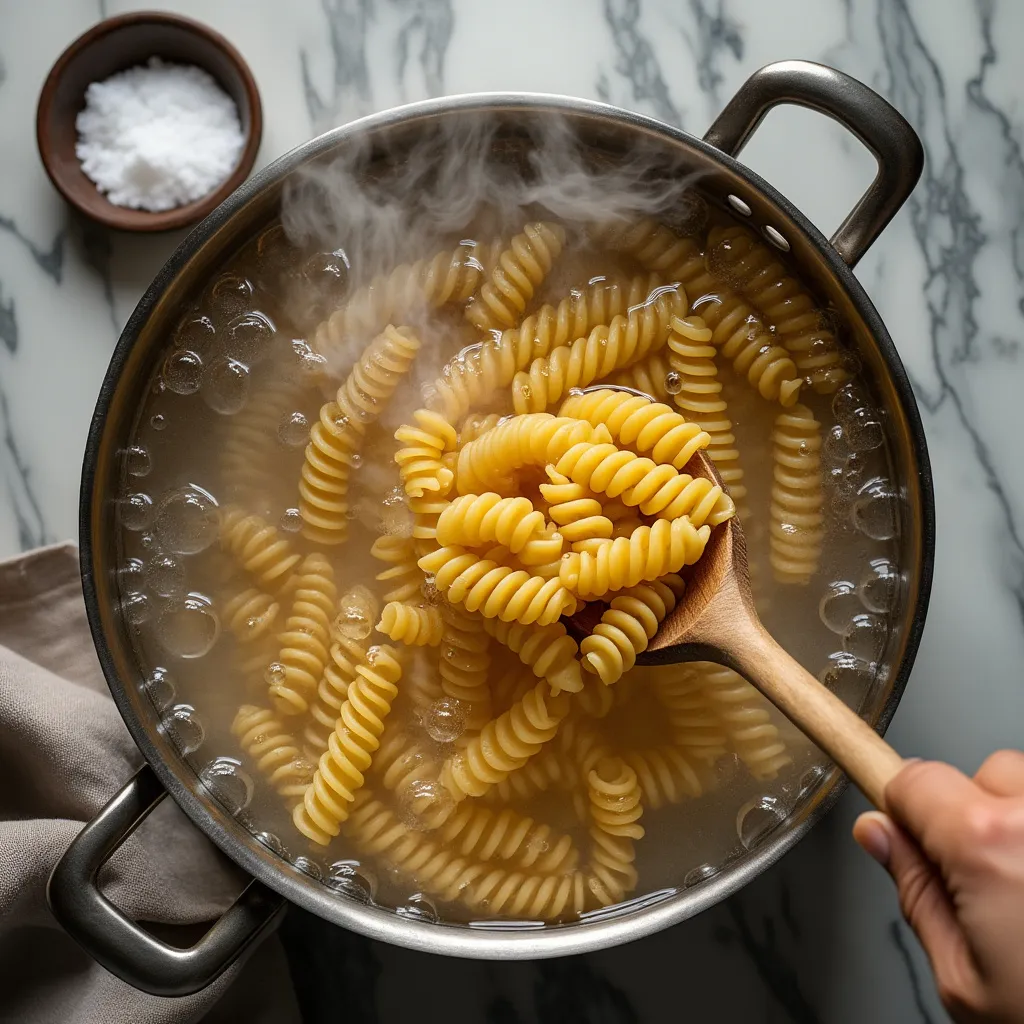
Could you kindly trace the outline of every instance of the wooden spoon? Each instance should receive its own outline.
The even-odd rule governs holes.
[[[902,769],[905,761],[870,726],[804,668],[778,644],[760,622],[751,596],[745,538],[740,523],[735,517],[712,530],[709,543],[687,579],[686,590],[673,612],[665,619],[638,662],[644,664],[668,664],[697,660],[721,663],[739,672],[838,764],[878,809],[885,810],[885,787]],[[722,483],[712,460],[699,451],[686,466],[686,472]],[[631,394],[651,397],[632,388],[615,387]],[[609,390],[608,384],[583,390]]]

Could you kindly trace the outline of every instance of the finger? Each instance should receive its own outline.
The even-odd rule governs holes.
[[[974,782],[993,795],[1005,797],[1024,796],[1024,752],[1013,750],[1000,750],[990,755],[981,766],[974,777]]]
[[[967,944],[940,874],[914,843],[887,815],[875,811],[860,815],[854,827],[854,836],[870,855],[878,859],[880,853],[886,856],[883,865],[896,883],[902,912],[928,953],[936,978],[946,987],[954,986],[957,991],[968,991],[975,981]]]
[[[885,792],[886,809],[894,822],[912,836],[931,860],[938,863],[962,842],[959,825],[964,819],[964,814],[977,804],[981,791],[973,781],[954,767],[940,762],[916,761],[907,764],[887,786]]]

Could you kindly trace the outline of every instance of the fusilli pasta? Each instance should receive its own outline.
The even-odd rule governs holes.
[[[272,787],[290,803],[300,798],[313,777],[314,765],[303,757],[293,737],[288,734],[277,717],[270,710],[252,705],[241,705],[232,723],[232,733],[236,736],[243,751],[254,761],[259,772],[265,776]]]

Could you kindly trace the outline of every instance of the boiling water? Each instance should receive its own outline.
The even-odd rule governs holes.
[[[302,537],[297,484],[311,425],[349,367],[327,364],[304,339],[362,278],[343,252],[310,251],[290,244],[279,224],[265,229],[222,267],[167,340],[166,358],[153,380],[124,460],[119,579],[123,613],[132,627],[146,687],[167,731],[209,792],[271,848],[345,898],[374,901],[418,920],[474,918],[461,904],[442,905],[389,864],[366,856],[343,834],[324,850],[297,832],[284,802],[241,749],[230,727],[240,704],[270,705],[265,686],[277,670],[270,654],[262,678],[241,668],[251,649],[243,650],[221,620],[227,598],[252,583],[218,544],[220,509],[230,503],[259,514],[302,553],[318,549]],[[748,483],[746,528],[756,600],[766,625],[786,648],[853,707],[868,712],[885,683],[887,638],[901,590],[888,460],[882,430],[864,384],[855,377],[830,396],[805,388],[801,398],[822,422],[826,537],[820,570],[808,586],[776,583],[769,564],[768,515],[772,469],[771,430],[779,406],[765,401],[721,359],[719,367]],[[639,883],[633,898],[699,885],[766,838],[817,790],[829,766],[821,754],[772,711],[790,759],[771,779],[755,779],[733,752],[698,766],[704,795],[643,813],[646,835],[636,846]],[[481,338],[453,308],[417,313],[411,324],[425,341],[417,366],[368,436],[350,488],[350,540],[340,548],[324,548],[344,600],[335,628],[353,640],[369,636],[375,600],[384,587],[373,579],[385,567],[368,556],[375,536],[408,532],[409,520],[392,455],[391,432],[421,404],[421,385],[436,378],[446,359]],[[653,747],[670,741],[652,682],[687,669],[637,669],[617,684],[615,709],[600,725],[612,746],[624,750]],[[557,300],[598,276],[638,272],[630,262],[571,241],[530,306]],[[459,702],[441,701],[423,721],[400,695],[388,723],[402,722],[439,759],[450,753],[465,727]],[[572,835],[584,863],[589,843],[577,795],[550,790],[518,809]],[[404,671],[408,680],[439,657],[435,648],[415,649]],[[240,448],[248,470],[229,487],[224,459]],[[350,338],[349,364],[373,336]],[[280,717],[301,746],[302,721]],[[407,807],[395,806],[401,821],[422,828]],[[500,394],[491,408],[509,413],[510,394]],[[727,222],[727,214],[712,209],[711,222]]]

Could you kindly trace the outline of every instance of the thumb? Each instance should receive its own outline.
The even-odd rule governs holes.
[[[955,915],[954,909],[939,871],[924,856],[915,843],[884,814],[877,812],[866,812],[855,821],[853,833],[858,844],[890,873],[897,887],[901,910],[927,952],[937,979],[962,980],[965,966],[971,962],[966,941]]]

